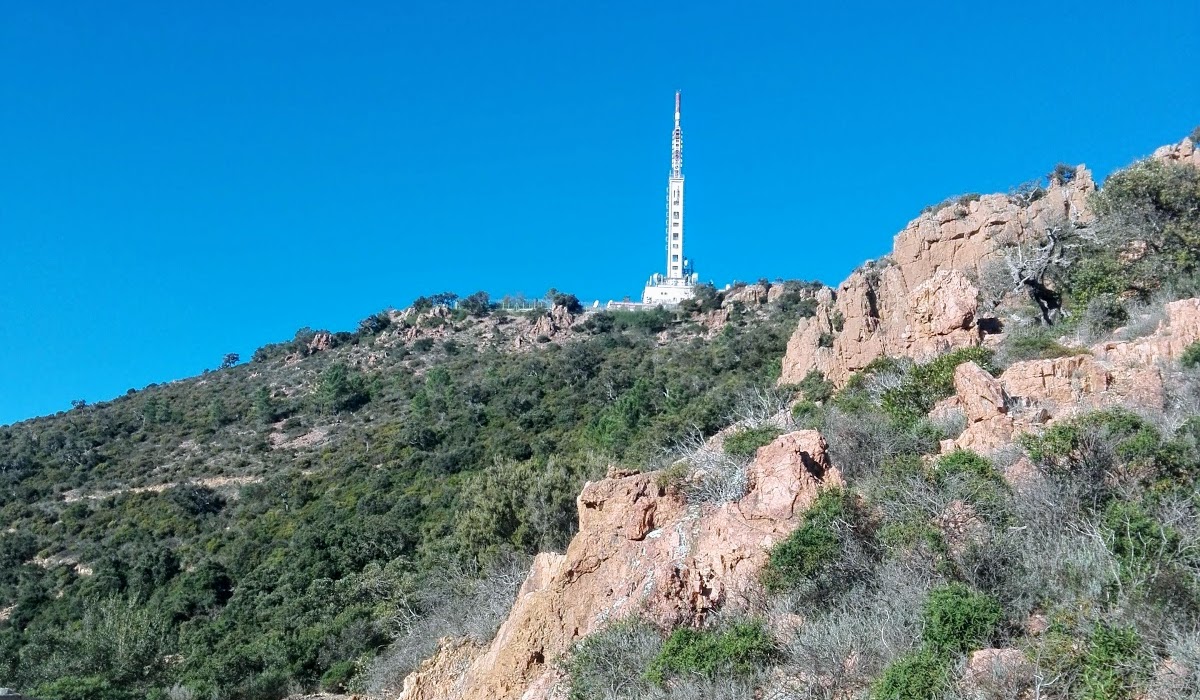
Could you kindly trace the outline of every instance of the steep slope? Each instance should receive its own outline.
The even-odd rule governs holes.
[[[952,691],[973,698],[1072,697],[1101,688],[1099,697],[1179,697],[1200,690],[1200,657],[1191,656],[1188,626],[1200,618],[1200,608],[1189,593],[1110,593],[1134,580],[1152,588],[1183,579],[1200,586],[1200,566],[1176,544],[1200,542],[1200,513],[1183,503],[1200,461],[1193,423],[1200,407],[1197,380],[1182,364],[1200,362],[1200,298],[1142,300],[1134,288],[1121,292],[1127,326],[1099,326],[1104,338],[1085,344],[1083,325],[1096,321],[1074,302],[1091,302],[1068,275],[1022,279],[1024,257],[1062,236],[1096,244],[1111,224],[1111,210],[1097,212],[1092,176],[1084,167],[1058,170],[1045,188],[963,199],[925,213],[897,235],[893,254],[854,273],[835,290],[818,291],[816,314],[800,320],[788,344],[779,383],[814,394],[793,413],[731,427],[715,439],[762,430],[764,425],[818,424],[824,432],[790,431],[756,452],[744,496],[716,505],[663,486],[664,478],[704,479],[705,469],[685,461],[665,473],[616,472],[585,487],[578,499],[579,532],[562,554],[539,554],[494,640],[476,645],[450,639],[397,689],[404,700],[455,698],[558,698],[598,675],[612,682],[573,690],[587,697],[699,697],[741,688],[727,697],[936,697]],[[651,682],[677,637],[649,643],[649,653],[618,646],[646,644],[617,621],[637,620],[661,631],[707,628],[714,614],[763,618],[781,653],[745,685],[690,687],[682,680]],[[842,557],[866,557],[875,570],[816,563],[802,566],[809,588],[763,588],[784,541],[815,557],[828,544]],[[842,520],[823,532],[804,515],[820,488],[843,485],[871,506],[866,520]],[[1193,168],[1196,149],[1189,140],[1154,152],[1154,162]],[[1128,553],[1132,513],[1144,535],[1173,539],[1150,555]],[[1121,648],[1140,661],[1113,668],[1098,649],[1118,632],[1133,640]],[[1156,254],[1136,242],[1121,254],[1134,263]],[[1035,306],[1030,290],[1055,298],[1052,314]],[[613,657],[594,661],[587,644],[612,637],[597,647]],[[1013,360],[1028,345],[1047,357]],[[1062,248],[1051,263],[1062,264],[1076,249]]]
[[[51,683],[98,683],[138,697],[183,683],[197,693],[232,698],[282,697],[290,688],[343,688],[363,659],[441,604],[429,592],[440,586],[469,587],[487,566],[566,544],[573,530],[575,496],[584,482],[602,476],[610,460],[648,461],[695,428],[711,434],[726,424],[726,413],[743,392],[764,389],[774,380],[790,326],[804,309],[805,285],[780,284],[772,302],[734,302],[714,293],[707,309],[689,313],[584,312],[567,304],[536,313],[469,312],[438,306],[372,315],[355,334],[302,330],[293,341],[261,348],[252,362],[129,393],[118,399],[0,429],[0,683],[55,698]]]

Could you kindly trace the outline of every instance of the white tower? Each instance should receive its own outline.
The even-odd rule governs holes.
[[[684,199],[683,144],[681,124],[681,94],[677,91],[675,95],[674,128],[672,136],[672,153],[667,195],[666,248],[666,276],[654,273],[646,286],[643,297],[643,304],[674,305],[693,296],[693,286],[696,280],[691,264],[684,254]]]

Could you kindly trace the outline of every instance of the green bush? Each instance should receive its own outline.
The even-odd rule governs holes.
[[[35,691],[35,696],[41,700],[135,700],[139,694],[130,691],[114,688],[107,679],[96,676],[88,677],[64,677],[51,682],[40,685]]]
[[[938,700],[949,687],[950,679],[950,666],[946,659],[936,655],[928,649],[922,649],[898,659],[888,666],[872,687],[870,695],[871,700]]]
[[[648,668],[658,657],[663,645],[659,632],[651,625],[637,618],[625,618],[609,624],[602,629],[585,637],[576,645],[567,658],[565,666],[570,680],[570,700],[589,700],[593,698],[641,697],[651,692],[654,684],[646,677]]]
[[[807,400],[798,402],[793,406],[791,412],[793,421],[801,428],[809,428],[814,429],[820,426],[822,419],[822,408],[813,402]]]
[[[339,692],[347,690],[350,682],[357,672],[357,665],[352,661],[342,661],[334,664],[321,676],[320,686],[323,691],[330,692]]]
[[[1162,564],[1170,561],[1179,550],[1181,537],[1177,531],[1162,524],[1151,516],[1139,504],[1113,500],[1104,510],[1103,521],[1110,549],[1122,564],[1123,570],[1128,571],[1139,567],[1143,564]]]
[[[1102,333],[1114,330],[1128,322],[1129,314],[1123,302],[1112,293],[1103,293],[1092,297],[1085,308],[1083,322],[1086,328],[1095,333]]]
[[[1180,359],[1181,366],[1188,368],[1194,368],[1200,365],[1200,340],[1187,346],[1181,354]]]
[[[1155,427],[1139,416],[1125,409],[1115,408],[1090,413],[1070,420],[1057,423],[1039,436],[1027,435],[1020,440],[1032,459],[1049,467],[1056,473],[1071,478],[1085,478],[1098,498],[1106,498],[1119,480],[1138,480],[1160,491],[1187,489],[1197,476],[1198,463],[1195,438],[1187,433],[1188,423],[1181,428],[1179,437],[1168,440]]]
[[[1015,331],[1008,334],[1002,346],[1006,360],[1013,362],[1041,359],[1050,359],[1088,353],[1086,349],[1078,348],[1070,348],[1059,343],[1050,327],[1039,325],[1027,330]]]
[[[924,609],[924,624],[923,639],[933,652],[943,655],[963,653],[986,646],[1003,618],[1003,612],[999,603],[991,596],[973,591],[962,583],[953,583],[933,589],[930,593]]]
[[[763,583],[768,590],[777,592],[792,589],[827,572],[841,558],[849,534],[865,537],[865,518],[853,494],[836,488],[831,488],[823,491],[803,514],[801,524],[785,539],[773,546],[762,574]]]
[[[717,630],[676,629],[666,641],[661,651],[646,670],[646,679],[661,686],[669,677],[694,674],[709,678],[721,675],[747,676],[771,663],[778,655],[775,642],[760,620],[738,621],[723,629]]]
[[[1001,474],[990,461],[974,452],[960,449],[945,455],[934,462],[932,471],[935,481],[943,487],[953,484],[955,495],[977,507],[980,515],[999,516],[1004,507],[1010,489]]]
[[[797,387],[807,401],[819,403],[827,401],[833,396],[834,390],[833,384],[826,379],[823,373],[817,370],[812,370],[806,374]]]
[[[987,348],[971,347],[952,351],[924,364],[914,366],[907,373],[900,385],[884,392],[880,398],[881,407],[892,419],[904,423],[910,423],[925,417],[937,401],[948,397],[954,393],[954,373],[957,366],[966,362],[974,362],[987,372],[995,372],[992,362],[993,352]]]
[[[370,396],[365,379],[361,373],[341,363],[335,363],[325,370],[320,377],[316,393],[317,404],[324,412],[354,411],[369,402]]]
[[[750,458],[754,457],[758,449],[770,443],[781,434],[781,430],[773,426],[768,425],[755,428],[749,428],[736,431],[725,438],[723,445],[724,452],[731,456],[743,458]]]
[[[1087,650],[1083,657],[1080,675],[1081,686],[1079,697],[1083,700],[1124,700],[1140,697],[1139,682],[1147,677],[1149,669],[1148,658],[1141,638],[1132,627],[1120,627],[1097,623],[1088,639]]]

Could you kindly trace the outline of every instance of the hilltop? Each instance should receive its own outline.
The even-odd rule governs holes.
[[[353,334],[302,330],[293,340],[260,349],[251,362],[0,430],[0,677],[44,697],[274,698],[318,689],[387,698],[865,697],[1064,698],[1186,697],[1200,693],[1200,515],[1193,492],[1200,465],[1200,153],[1187,138],[1095,184],[1086,167],[1065,165],[1006,194],[960,196],[928,208],[898,234],[891,254],[863,266],[837,287],[784,281],[705,291],[678,311],[586,311],[565,294],[550,309],[513,315],[476,304],[454,309],[430,301],[368,317]]]

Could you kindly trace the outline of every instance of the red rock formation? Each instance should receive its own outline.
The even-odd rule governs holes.
[[[868,265],[852,274],[837,290],[836,297],[828,295],[813,318],[801,320],[791,339],[783,363],[781,383],[798,383],[809,371],[818,370],[837,385],[880,355],[905,356],[919,361],[958,347],[977,345],[983,340],[979,324],[978,291],[972,281],[985,266],[1000,259],[1000,252],[1005,243],[1026,240],[1062,219],[1085,223],[1091,218],[1086,197],[1096,189],[1089,171],[1080,166],[1069,184],[1053,184],[1044,196],[1026,205],[1005,195],[988,195],[971,202],[950,205],[918,217],[897,235],[889,261]]]
[[[1190,345],[1200,340],[1200,299],[1185,299],[1165,305],[1165,317],[1154,333],[1146,337],[1126,342],[1111,341],[1098,344],[1076,356],[1014,363],[997,378],[993,378],[973,363],[966,363],[956,368],[954,405],[961,407],[967,417],[967,427],[955,441],[947,441],[943,449],[963,448],[988,453],[1011,443],[1015,434],[1039,430],[1042,425],[1090,411],[1115,406],[1123,406],[1133,409],[1162,410],[1165,404],[1164,369]]]
[[[798,525],[798,514],[810,505],[822,487],[842,482],[826,456],[824,439],[814,430],[787,433],[761,449],[748,471],[749,490],[740,501],[718,505],[690,505],[663,483],[661,473],[620,475],[587,485],[578,498],[580,530],[564,554],[538,555],[509,615],[487,650],[478,650],[467,663],[461,642],[447,646],[406,680],[402,700],[545,698],[552,691],[553,662],[569,650],[576,641],[612,620],[636,613],[663,625],[698,624],[716,607],[735,606],[754,591],[770,547]]]

